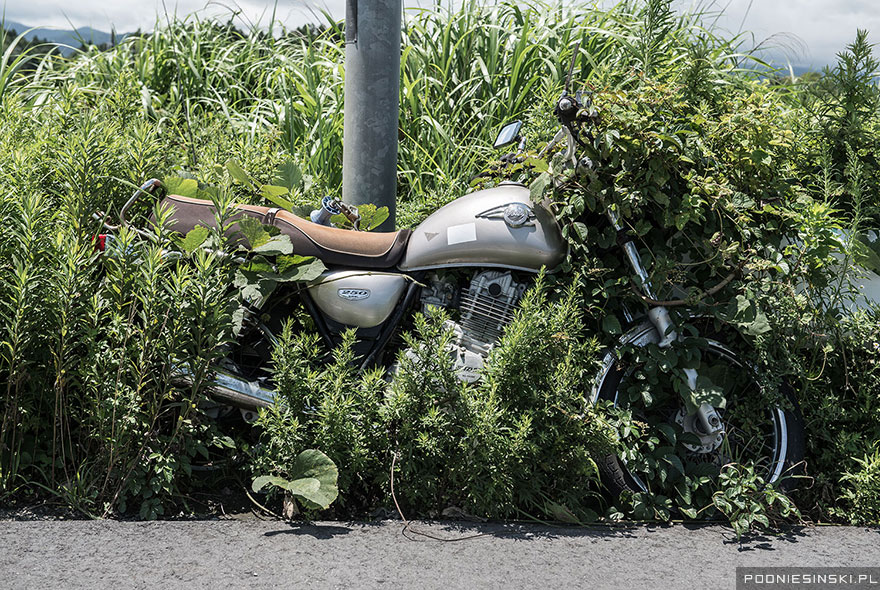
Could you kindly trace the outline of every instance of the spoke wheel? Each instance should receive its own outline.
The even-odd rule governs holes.
[[[621,363],[614,365],[604,379],[596,397],[597,401],[610,401],[614,406],[630,410],[635,420],[646,424],[654,431],[663,428],[676,434],[676,452],[683,465],[716,475],[724,465],[734,463],[754,465],[756,471],[767,483],[777,483],[784,489],[791,489],[802,465],[804,450],[803,424],[791,388],[785,383],[774,396],[764,391],[753,368],[739,358],[735,353],[719,342],[707,340],[700,350],[699,375],[707,376],[723,393],[726,403],[716,409],[722,423],[720,432],[705,433],[701,428],[696,416],[687,412],[680,396],[671,385],[660,380],[649,384],[642,374],[642,365],[626,366]],[[608,455],[600,464],[603,481],[610,492],[616,496],[625,491],[648,491],[650,486],[645,473],[641,472],[638,464],[629,465],[617,455]]]

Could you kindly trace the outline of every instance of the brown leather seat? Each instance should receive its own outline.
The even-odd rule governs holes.
[[[267,225],[274,225],[291,238],[294,254],[305,256],[315,256],[329,266],[346,266],[358,268],[388,269],[396,265],[403,255],[411,230],[384,233],[353,231],[319,225],[283,210],[253,205],[235,205],[240,214],[252,217]],[[162,200],[161,207],[174,207],[172,230],[185,234],[197,226],[216,227],[215,209],[211,201],[197,199],[175,195],[168,195]],[[237,225],[230,230],[233,234],[238,230]]]

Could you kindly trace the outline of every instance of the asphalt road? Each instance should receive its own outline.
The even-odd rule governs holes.
[[[757,537],[740,544],[728,529],[716,526],[625,527],[617,528],[562,528],[511,524],[414,523],[405,533],[399,520],[374,523],[321,522],[308,525],[250,519],[162,522],[78,521],[0,521],[0,588],[18,589],[237,588],[452,588],[671,588],[710,589],[734,588],[736,566],[880,566],[880,529],[825,527],[792,529],[777,537]],[[426,533],[449,541],[433,539],[418,533]]]

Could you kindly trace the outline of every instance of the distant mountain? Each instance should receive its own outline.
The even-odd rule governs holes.
[[[72,30],[61,30],[53,28],[44,28],[40,27],[26,34],[24,39],[31,40],[37,37],[50,42],[77,48],[83,43],[97,45],[110,44],[112,36],[111,34],[88,27],[82,27]],[[3,27],[8,30],[15,30],[18,35],[28,30],[31,26],[13,21],[4,21]],[[130,33],[121,34],[117,33],[116,38],[117,43]],[[62,54],[70,54],[73,49],[62,48]]]

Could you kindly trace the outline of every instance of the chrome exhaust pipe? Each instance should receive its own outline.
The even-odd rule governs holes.
[[[274,403],[275,391],[261,387],[257,382],[248,381],[222,370],[218,370],[213,381],[209,387],[210,395],[217,400],[241,408],[257,410],[262,407],[268,407]]]
[[[209,396],[221,403],[230,405],[245,410],[256,410],[262,407],[267,407],[274,404],[275,392],[260,386],[257,382],[248,381],[230,372],[216,367],[214,380],[208,386]],[[183,382],[192,383],[191,374],[185,368],[177,371],[177,375]]]

